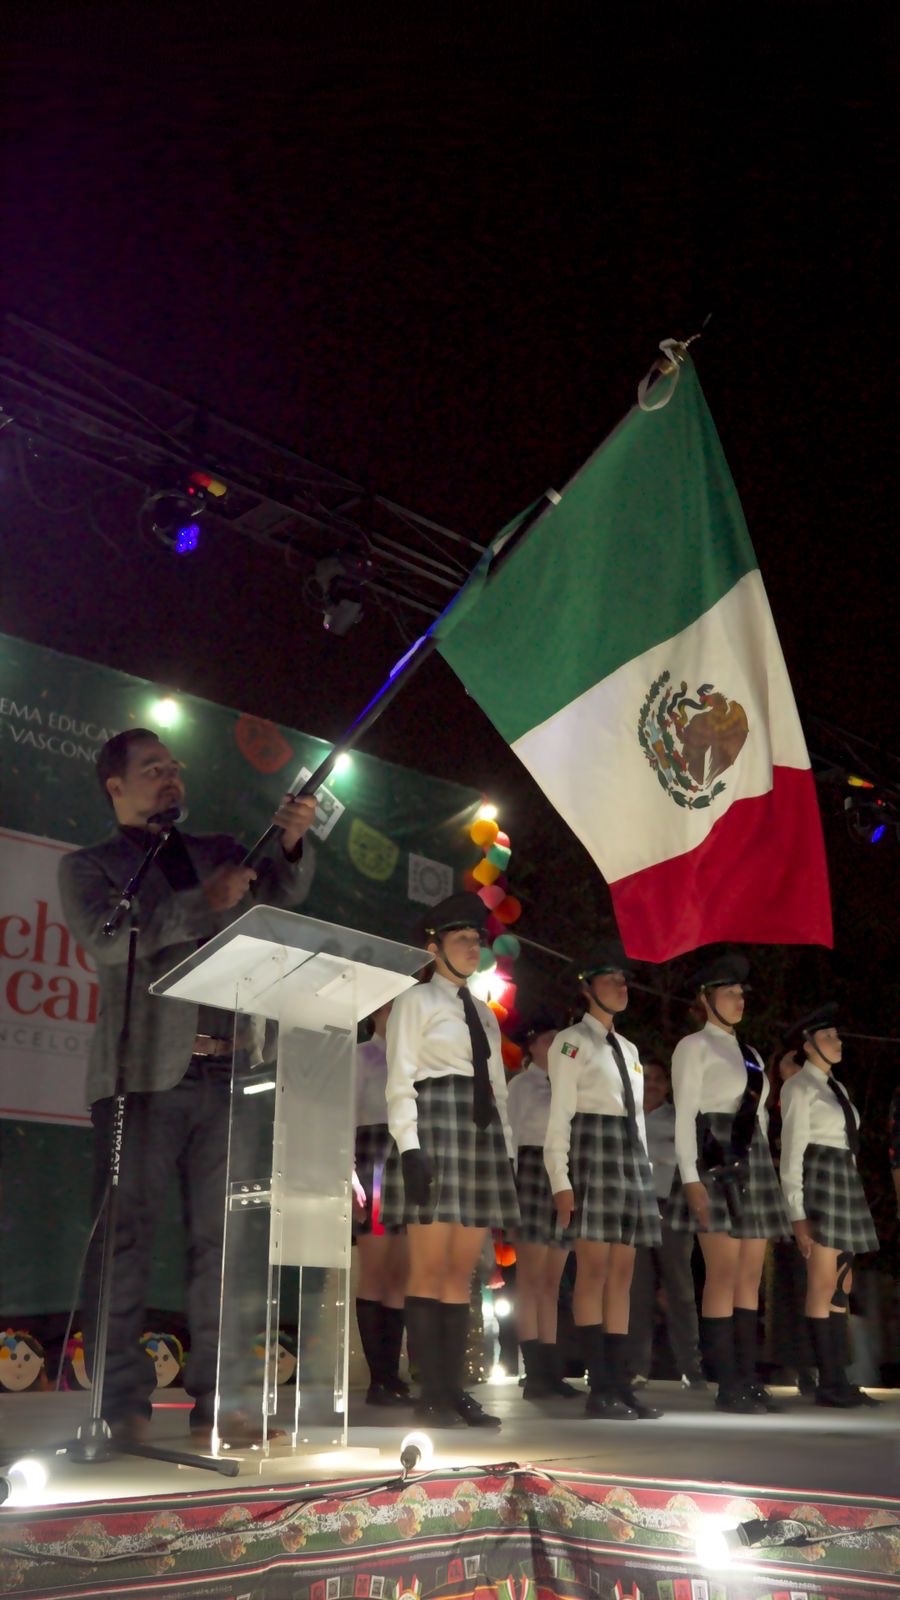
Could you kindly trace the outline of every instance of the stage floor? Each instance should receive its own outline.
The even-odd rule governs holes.
[[[605,1424],[585,1417],[581,1400],[532,1404],[523,1401],[517,1383],[485,1384],[476,1391],[484,1406],[503,1418],[502,1430],[456,1429],[434,1434],[435,1466],[452,1470],[512,1461],[558,1475],[599,1474],[673,1484],[701,1481],[750,1489],[766,1486],[806,1495],[828,1494],[875,1499],[896,1493],[900,1477],[900,1391],[871,1391],[883,1401],[879,1407],[840,1412],[821,1409],[789,1389],[773,1391],[786,1403],[785,1412],[758,1417],[729,1417],[713,1411],[712,1396],[687,1392],[674,1384],[654,1383],[643,1393],[666,1412],[660,1420]],[[228,1478],[198,1469],[124,1456],[105,1464],[83,1466],[57,1456],[45,1489],[31,1497],[32,1505],[58,1505],[227,1491],[285,1487],[346,1479],[384,1478],[398,1471],[400,1439],[415,1425],[410,1411],[382,1412],[366,1407],[360,1394],[352,1399],[349,1449],[337,1450],[325,1433],[300,1450],[275,1444],[267,1456],[251,1450],[232,1453],[241,1462],[240,1477]],[[9,1394],[0,1399],[0,1462],[6,1464],[33,1451],[46,1452],[70,1437],[87,1412],[84,1394]],[[190,1451],[187,1405],[156,1407],[148,1443]]]

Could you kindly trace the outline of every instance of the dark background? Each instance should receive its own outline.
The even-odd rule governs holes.
[[[2,304],[155,383],[188,396],[482,542],[548,484],[560,486],[627,409],[662,337],[693,334],[712,312],[696,363],[741,494],[801,708],[876,742],[896,740],[896,609],[892,482],[886,465],[894,388],[887,310],[895,42],[890,8],[878,4],[676,5],[515,4],[249,7],[50,6],[21,9],[5,42]],[[347,638],[332,638],[301,599],[302,574],[232,532],[207,530],[199,552],[180,562],[136,536],[131,516],[99,535],[82,514],[48,516],[22,492],[6,437],[0,433],[3,562],[0,628],[331,738],[352,718],[404,647],[392,619],[373,607]],[[609,910],[599,874],[443,663],[435,658],[366,741],[370,752],[484,789],[498,803],[514,848],[510,882],[526,903],[521,933],[574,953]],[[848,1000],[857,1032],[886,1037],[897,1031],[896,839],[865,847],[847,839],[839,786],[822,788],[836,915],[837,955],[764,951],[756,1010],[772,1044],[777,1023],[831,988]],[[895,1072],[895,1046],[871,1045],[871,1064],[885,1091]],[[532,992],[552,988],[556,967],[531,965]],[[678,1034],[683,1012],[668,1004],[661,1033]],[[655,1001],[643,1024],[660,1029]]]

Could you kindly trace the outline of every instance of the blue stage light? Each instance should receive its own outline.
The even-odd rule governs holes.
[[[195,522],[184,525],[177,530],[174,541],[174,549],[177,554],[189,553],[197,548],[199,542],[200,532],[199,524]]]
[[[874,828],[870,836],[870,841],[873,845],[879,842],[886,832],[886,824],[881,823]]]

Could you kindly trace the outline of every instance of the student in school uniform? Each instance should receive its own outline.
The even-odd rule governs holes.
[[[842,1059],[842,1041],[836,1025],[837,1006],[830,1002],[796,1022],[789,1041],[802,1065],[782,1089],[781,1179],[790,1222],[807,1271],[806,1319],[819,1373],[815,1402],[823,1407],[848,1408],[878,1402],[846,1379],[847,1299],[854,1255],[878,1249],[878,1241],[857,1166],[860,1116],[834,1071]]]
[[[554,1398],[574,1399],[579,1391],[564,1381],[562,1353],[557,1346],[557,1318],[560,1283],[568,1252],[556,1242],[556,1210],[544,1159],[544,1147],[551,1097],[548,1067],[548,1051],[563,1021],[547,1012],[538,1012],[516,1035],[523,1046],[523,1064],[509,1085],[508,1114],[516,1150],[516,1179],[521,1220],[516,1235],[516,1312],[518,1337],[526,1372],[523,1397],[530,1401]]]
[[[392,1143],[387,1123],[387,1067],[385,1034],[392,1001],[372,1014],[370,1038],[357,1047],[356,1078],[356,1120],[354,1168],[365,1210],[354,1218],[353,1230],[358,1259],[356,1314],[362,1347],[371,1378],[366,1403],[382,1407],[396,1407],[409,1403],[409,1386],[400,1378],[399,1367],[404,1327],[404,1301],[408,1267],[408,1247],[404,1229],[375,1229],[384,1167]]]
[[[476,894],[459,893],[432,907],[420,935],[434,963],[431,978],[404,992],[394,1003],[386,1031],[388,1124],[394,1143],[386,1165],[382,1214],[385,1225],[407,1224],[410,1264],[405,1307],[407,1331],[421,1377],[421,1396],[415,1415],[434,1426],[500,1426],[462,1386],[472,1277],[489,1228],[515,1230],[520,1219],[513,1172],[514,1148],[507,1115],[507,1089],[498,1023],[491,1009],[468,990],[468,979],[478,970],[486,908]]]
[[[599,946],[577,976],[586,1010],[582,1021],[558,1033],[549,1051],[551,1106],[543,1152],[557,1211],[559,1244],[574,1248],[577,1266],[573,1311],[587,1365],[589,1384],[587,1414],[600,1419],[627,1420],[658,1417],[661,1413],[636,1396],[629,1380],[628,1339],[630,1293],[636,1246],[660,1244],[660,1221],[646,1145],[643,1106],[643,1076],[637,1048],[618,1033],[618,1019],[628,1005],[629,964],[619,941],[609,941]]]
[[[714,1405],[722,1411],[751,1414],[782,1408],[756,1379],[756,1356],[759,1288],[768,1240],[788,1236],[787,1221],[767,1138],[766,1100],[768,1087],[762,1060],[754,1048],[744,1045],[736,1033],[744,1014],[750,964],[741,952],[727,951],[708,961],[693,977],[691,988],[703,1026],[677,1043],[672,1059],[672,1084],[676,1115],[675,1144],[678,1163],[666,1213],[671,1229],[698,1233],[706,1269],[701,1322],[701,1342],[718,1387]]]

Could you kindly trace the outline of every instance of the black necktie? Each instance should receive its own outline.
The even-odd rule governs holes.
[[[611,1028],[606,1036],[617,1065],[621,1079],[623,1100],[626,1116],[629,1142],[634,1149],[640,1144],[633,1092],[630,1079],[628,1066],[620,1044]]]
[[[493,1105],[493,1095],[488,1066],[490,1046],[473,997],[467,987],[462,986],[459,991],[471,1044],[474,1071],[473,1090],[473,1121],[479,1129],[486,1129],[490,1123]]]
[[[841,1084],[834,1078],[833,1073],[829,1072],[828,1081],[830,1088],[837,1099],[843,1114],[849,1149],[854,1158],[858,1157],[859,1147],[859,1134],[856,1119],[849,1099]]]

